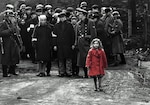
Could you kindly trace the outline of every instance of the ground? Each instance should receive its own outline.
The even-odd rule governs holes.
[[[146,85],[146,86],[142,85],[132,72],[134,72],[130,69],[133,68],[127,64],[128,65],[123,65],[116,67],[110,67],[106,70],[106,74],[103,80],[102,86],[104,90],[103,92],[95,92],[94,89],[93,81],[91,78],[87,79],[77,78],[62,78],[55,76],[57,75],[57,71],[58,69],[56,65],[52,67],[51,75],[53,76],[49,77],[36,77],[37,71],[36,72],[37,65],[34,65],[29,62],[31,61],[22,61],[18,67],[18,72],[20,72],[20,75],[18,77],[4,78],[0,75],[0,105],[150,105],[150,86]],[[82,71],[81,69],[80,75],[83,75]]]

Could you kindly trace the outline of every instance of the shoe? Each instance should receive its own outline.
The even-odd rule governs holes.
[[[81,78],[88,78],[88,76],[84,76]]]
[[[52,75],[48,74],[46,76],[50,77]]]
[[[94,89],[94,91],[99,91],[96,89]]]
[[[18,76],[20,74],[14,73],[11,75]]]
[[[103,91],[102,87],[99,87],[98,91],[102,92]]]
[[[69,74],[64,75],[67,77],[71,77],[73,75]]]
[[[66,75],[62,74],[59,74],[58,77],[64,77]]]
[[[3,75],[3,77],[11,77],[11,75],[7,74],[9,75]]]
[[[44,77],[46,76],[45,73],[40,73],[35,76]]]

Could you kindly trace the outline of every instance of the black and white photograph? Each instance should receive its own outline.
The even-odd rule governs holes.
[[[150,0],[0,0],[0,105],[150,105],[150,24]]]

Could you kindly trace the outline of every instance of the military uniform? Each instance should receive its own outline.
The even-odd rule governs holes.
[[[16,64],[20,63],[19,62],[20,54],[19,49],[19,45],[17,43],[16,39],[13,37],[15,36],[13,24],[7,19],[5,20],[1,23],[0,24],[0,33],[1,41],[0,56],[0,64],[2,64],[3,76],[3,77],[7,77],[8,75],[8,73],[16,75],[15,70]],[[6,14],[9,15],[9,14],[10,13]]]

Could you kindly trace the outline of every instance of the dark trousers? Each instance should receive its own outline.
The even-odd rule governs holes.
[[[3,76],[7,76],[9,74],[15,74],[16,72],[15,71],[16,65],[9,65],[11,66],[6,65],[2,65],[3,75]]]
[[[73,50],[72,64],[72,75],[77,76],[79,75],[79,67],[77,65],[77,56],[78,50],[76,49]]]
[[[62,75],[66,75],[64,74],[71,75],[72,75],[72,60],[70,59],[63,59],[59,60],[59,74]]]
[[[46,67],[47,68],[46,73],[49,74],[50,74],[51,66],[51,61],[48,61]]]

